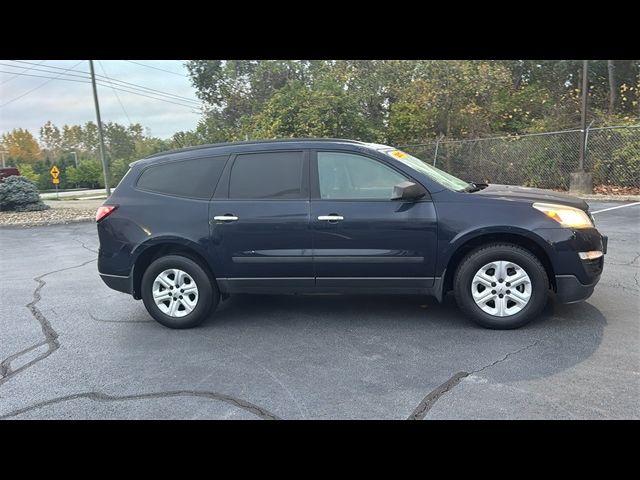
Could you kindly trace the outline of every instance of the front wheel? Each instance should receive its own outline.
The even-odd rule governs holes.
[[[210,312],[218,303],[219,296],[217,289],[203,268],[190,258],[178,255],[169,255],[160,258],[151,263],[143,275],[141,286],[143,302],[147,310],[155,320],[167,327],[177,329],[191,328],[198,325],[204,321]]]
[[[548,296],[548,279],[545,269],[536,256],[529,251],[516,245],[499,243],[483,246],[471,252],[461,261],[454,278],[454,289],[457,302],[462,311],[483,327],[495,329],[513,329],[523,326],[538,316],[546,304]]]

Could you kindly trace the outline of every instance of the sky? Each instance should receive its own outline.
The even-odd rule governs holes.
[[[98,90],[101,118],[104,123],[111,121],[126,125],[140,122],[150,135],[167,139],[176,132],[194,129],[201,116],[198,106],[192,101],[199,103],[182,60],[93,60],[98,83]],[[34,60],[18,61],[0,60],[0,135],[16,128],[26,128],[37,137],[40,127],[50,120],[60,128],[65,124],[83,124],[96,119],[91,83],[86,83],[89,70],[89,61],[85,60],[78,64],[79,60]],[[137,93],[157,98],[149,98],[121,90],[134,90],[133,86],[121,82],[136,84],[135,88],[144,87],[189,99],[170,97],[148,90]],[[79,80],[79,82],[29,76],[34,75],[54,77],[63,74],[60,78]],[[108,79],[119,81],[111,84]]]

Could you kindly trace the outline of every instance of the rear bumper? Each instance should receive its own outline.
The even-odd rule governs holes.
[[[132,280],[131,276],[123,276],[99,273],[100,277],[105,284],[111,289],[125,293],[132,294]]]
[[[575,275],[556,275],[555,277],[557,289],[557,298],[560,303],[574,303],[582,301],[590,297],[593,293],[594,289],[600,278],[599,274],[594,282],[586,285],[581,283]]]

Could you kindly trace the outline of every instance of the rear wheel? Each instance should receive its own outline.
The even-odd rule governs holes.
[[[143,276],[141,285],[143,301],[147,310],[154,319],[166,327],[177,329],[191,328],[198,325],[206,319],[213,308],[217,306],[219,298],[217,289],[204,269],[190,258],[178,255],[169,255],[155,260],[146,270]]]
[[[536,256],[529,251],[516,245],[499,243],[484,246],[471,252],[461,261],[454,278],[454,289],[457,302],[462,311],[479,324],[487,328],[500,329],[511,329],[521,327],[538,316],[546,304],[548,296],[548,279],[545,269]]]

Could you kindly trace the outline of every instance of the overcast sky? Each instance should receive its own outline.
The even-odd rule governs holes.
[[[183,104],[179,105],[118,90],[114,91],[105,77],[125,82],[198,101],[182,61],[135,60],[127,61],[102,60],[94,62],[96,76],[105,86],[98,86],[102,122],[114,121],[122,124],[139,123],[148,128],[151,135],[163,138],[167,138],[177,131],[194,129],[201,115],[196,104],[193,108],[187,107],[193,102],[148,91],[140,93]],[[0,73],[0,134],[19,127],[29,129],[37,138],[39,129],[48,119],[60,128],[65,124],[83,124],[89,121],[96,121],[91,84],[30,76],[25,75],[37,75],[54,78],[72,66],[75,71],[69,70],[62,78],[87,81],[83,78],[66,75],[86,75],[81,72],[89,72],[89,62],[85,60],[73,67],[79,61],[29,60],[27,64],[14,61],[0,60],[0,71],[9,73]],[[114,88],[131,89],[128,85],[114,83]]]

